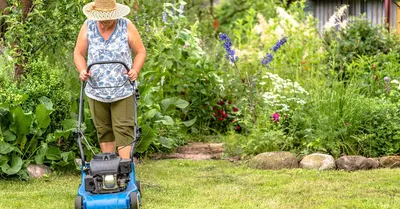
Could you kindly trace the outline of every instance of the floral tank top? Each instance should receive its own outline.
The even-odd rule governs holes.
[[[97,21],[93,20],[86,20],[88,31],[87,30],[88,39],[88,57],[87,62],[88,66],[92,63],[102,61],[120,61],[126,63],[130,69],[132,66],[132,59],[131,50],[128,43],[127,22],[126,18],[117,19],[117,23],[115,28],[108,40],[104,40],[100,33],[97,25]],[[91,74],[86,85],[85,92],[88,97],[98,101],[110,103],[129,97],[133,94],[133,87],[128,80],[125,67],[120,64],[104,64],[92,66],[90,70]]]

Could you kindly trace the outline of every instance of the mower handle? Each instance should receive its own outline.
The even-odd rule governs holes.
[[[84,151],[82,145],[83,132],[82,131],[81,126],[83,119],[83,112],[84,106],[83,102],[84,98],[83,96],[84,94],[84,90],[86,83],[87,82],[83,81],[81,82],[80,99],[79,109],[78,120],[78,144],[81,156],[82,161],[82,165],[85,166],[85,158]],[[117,61],[115,60],[113,61],[104,61],[94,62],[89,65],[88,66],[86,71],[89,72],[91,68],[95,65],[110,64],[119,64],[123,65],[125,69],[126,69],[129,73],[130,69],[127,64],[121,61]],[[137,130],[136,126],[137,122],[136,107],[136,99],[138,99],[138,93],[137,89],[136,89],[134,97],[135,101],[134,100],[135,127],[134,132],[135,137],[135,141],[137,137]],[[134,145],[134,143],[131,149],[130,156],[131,160],[133,159]],[[135,81],[130,81],[130,83],[134,86],[136,85]]]
[[[88,72],[89,72],[92,66],[96,65],[109,64],[119,64],[123,65],[128,72],[130,71],[130,69],[127,65],[127,64],[121,61],[117,61],[116,60],[112,61],[102,61],[94,62],[89,65],[88,64],[87,71]]]

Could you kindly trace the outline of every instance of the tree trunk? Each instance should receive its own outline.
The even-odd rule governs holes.
[[[4,34],[6,30],[7,26],[6,28],[5,20],[2,18],[0,18],[0,39],[3,39],[4,38]],[[0,0],[0,9],[3,15],[7,15],[8,13],[9,12],[5,10],[8,6],[8,1],[6,0]]]
[[[23,7],[22,10],[23,17],[23,21],[24,23],[26,19],[28,14],[31,10],[33,5],[32,2],[32,0],[21,0],[21,3]]]
[[[22,74],[23,75],[25,72],[25,65],[27,61],[27,58],[22,55],[24,53],[23,52],[19,45],[19,40],[16,40],[16,41],[13,45],[17,55],[13,58],[17,59],[17,62],[14,67],[14,79],[18,80]],[[33,5],[32,0],[21,0],[22,8],[22,23],[24,23],[27,19],[27,17],[29,13],[33,8]]]

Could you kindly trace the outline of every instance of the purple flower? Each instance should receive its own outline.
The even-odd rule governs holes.
[[[268,64],[272,61],[273,57],[273,55],[269,53],[267,53],[265,57],[264,56],[261,62],[261,64],[266,66],[268,69]]]
[[[162,19],[163,23],[167,24],[167,12],[163,11],[162,15]]]
[[[139,16],[137,15],[136,14],[134,20],[137,24],[139,21]]]
[[[146,30],[146,32],[149,32],[150,31],[149,22],[147,20],[145,24]]]
[[[272,114],[272,118],[274,122],[279,122],[279,120],[280,116],[278,112],[274,112],[276,113]]]
[[[285,37],[284,37],[278,41],[277,42],[271,49],[273,52],[276,52],[281,46],[287,42],[287,38]]]
[[[387,93],[390,93],[390,86],[389,88],[390,77],[386,76],[387,77],[384,77],[385,84],[385,88]]]
[[[277,42],[274,46],[270,49],[271,53],[267,52],[266,54],[261,61],[261,65],[264,65],[267,69],[269,68],[268,64],[272,61],[273,57],[274,57],[272,53],[276,53],[281,46],[287,42],[287,37],[284,37],[278,41]]]
[[[224,47],[227,53],[226,58],[229,59],[230,62],[233,63],[237,61],[238,61],[238,57],[235,54],[235,52],[232,48],[231,50],[232,44],[232,43],[230,39],[226,34],[220,33],[220,40],[224,42]]]
[[[184,7],[183,3],[182,5],[181,3],[180,8],[179,14],[182,15],[183,15]]]
[[[391,82],[390,81],[390,77],[386,77],[388,76],[384,77],[384,81],[387,83]]]
[[[220,40],[223,41],[224,41],[228,38],[226,34],[220,33]]]

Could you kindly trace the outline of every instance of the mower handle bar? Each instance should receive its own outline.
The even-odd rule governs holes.
[[[78,118],[78,144],[81,156],[82,161],[82,165],[85,165],[85,158],[84,151],[82,146],[82,142],[83,134],[81,129],[81,125],[83,120],[83,99],[85,83],[87,83],[83,81],[81,84],[80,99],[79,111]],[[121,61],[98,61],[100,62],[95,62],[90,64],[87,68],[87,72],[89,72],[91,68],[95,65],[110,64],[122,64],[129,73],[130,69],[127,64]],[[133,155],[134,145],[133,143],[131,150],[130,156],[131,160],[133,159]],[[134,104],[135,112],[135,118],[137,117],[136,114],[136,104]],[[135,81],[131,81],[131,84],[134,85],[136,84]],[[136,140],[136,128],[135,131],[135,139],[133,140]],[[136,118],[135,120],[135,126],[137,123]],[[134,95],[134,99],[136,99],[135,97]]]
[[[87,71],[88,72],[89,72],[92,66],[96,65],[109,64],[119,64],[123,65],[128,72],[130,71],[130,69],[127,64],[121,61],[117,61],[115,60],[113,61],[104,61],[94,62],[89,65],[88,64]]]

